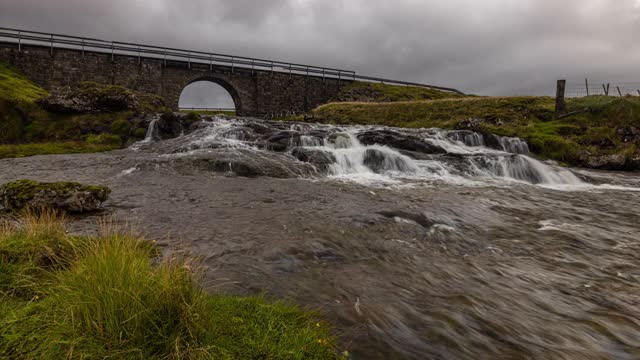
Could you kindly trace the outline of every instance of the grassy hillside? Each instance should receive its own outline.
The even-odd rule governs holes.
[[[620,137],[617,132],[626,127],[640,128],[640,98],[636,97],[619,98],[600,96],[568,99],[568,111],[578,113],[558,119],[554,115],[554,99],[549,97],[504,97],[500,98],[474,97],[419,101],[368,103],[358,102],[332,103],[321,106],[314,110],[308,120],[327,123],[344,124],[382,125],[398,127],[420,128],[436,127],[448,129],[462,128],[466,119],[482,119],[476,129],[501,135],[522,137],[530,143],[533,152],[544,158],[552,159],[574,165],[583,165],[586,157],[619,154],[631,157],[638,156],[638,143]]]
[[[339,359],[330,328],[313,314],[284,303],[271,302],[259,297],[236,297],[206,294],[198,284],[196,275],[198,264],[188,260],[169,259],[162,261],[155,259],[159,252],[150,243],[118,231],[109,223],[104,224],[98,237],[86,237],[71,235],[65,230],[64,219],[53,212],[45,211],[37,214],[29,213],[18,222],[0,222],[0,358],[15,359],[235,359]]]
[[[143,138],[147,129],[137,129],[129,120],[135,115],[133,111],[124,111],[93,113],[55,113],[44,109],[35,101],[47,96],[47,92],[10,67],[0,63],[0,158],[28,156],[41,154],[80,153],[115,150],[122,147],[126,140]],[[119,86],[83,83],[75,90],[79,96],[96,98],[135,97],[139,105],[137,111],[158,111],[165,110],[158,107],[159,101],[155,95],[136,93]]]
[[[43,89],[36,85],[24,76],[5,64],[0,63],[0,99],[11,101],[28,102],[33,102],[38,99],[47,95],[47,92]]]
[[[339,93],[334,97],[334,101],[341,102],[357,101],[364,102],[388,102],[443,99],[448,98],[459,98],[465,96],[460,94],[445,92],[429,88],[410,86],[403,86],[355,81],[349,85],[342,88]]]

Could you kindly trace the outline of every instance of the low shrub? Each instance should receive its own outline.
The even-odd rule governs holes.
[[[112,133],[117,135],[124,136],[128,135],[131,129],[131,125],[128,120],[122,119],[118,119],[113,122],[110,127]]]

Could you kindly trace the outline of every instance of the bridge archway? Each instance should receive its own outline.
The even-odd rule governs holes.
[[[178,101],[178,107],[182,110],[221,110],[237,112],[241,110],[241,100],[236,89],[224,80],[218,78],[205,76],[192,79],[182,88]]]

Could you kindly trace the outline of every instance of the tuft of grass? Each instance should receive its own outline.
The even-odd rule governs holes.
[[[69,141],[71,142],[57,142],[37,143],[0,145],[0,159],[5,158],[15,158],[39,155],[61,154],[78,153],[90,153],[110,151],[115,150],[120,148],[120,143],[116,144],[93,144],[85,142]]]
[[[26,77],[18,72],[8,65],[0,63],[0,99],[4,99],[10,101],[31,103],[40,98],[48,95],[47,91],[36,85]]]
[[[3,291],[0,295],[0,357],[15,359],[103,358],[138,359],[337,359],[335,340],[327,324],[318,320],[316,314],[279,302],[271,302],[260,297],[246,298],[207,294],[197,283],[198,265],[187,259],[156,260],[158,252],[150,243],[115,228],[107,221],[97,237],[70,236],[64,229],[63,219],[54,213],[27,213],[24,218],[0,226],[0,263]]]

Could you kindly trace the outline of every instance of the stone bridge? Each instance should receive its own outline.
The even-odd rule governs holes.
[[[197,81],[210,81],[220,85],[229,92],[234,101],[237,114],[241,116],[272,116],[277,114],[306,112],[330,100],[344,86],[354,81],[349,80],[299,74],[294,74],[214,64],[213,65],[183,61],[169,60],[125,54],[112,54],[74,49],[51,48],[46,46],[22,44],[19,49],[16,43],[0,42],[0,61],[10,64],[23,73],[36,83],[50,92],[60,88],[71,87],[85,81],[119,85],[135,90],[159,95],[163,97],[167,104],[177,109],[181,92],[188,85]]]
[[[160,95],[168,105],[177,110],[181,93],[186,86],[197,81],[210,81],[218,84],[228,91],[234,101],[237,114],[243,116],[270,116],[305,112],[331,100],[345,86],[357,80],[389,83],[398,85],[424,87],[463,94],[456,89],[364,76],[351,71],[276,61],[154,46],[14,29],[0,27],[0,60],[13,66],[51,93],[86,81],[123,86],[134,90]]]

